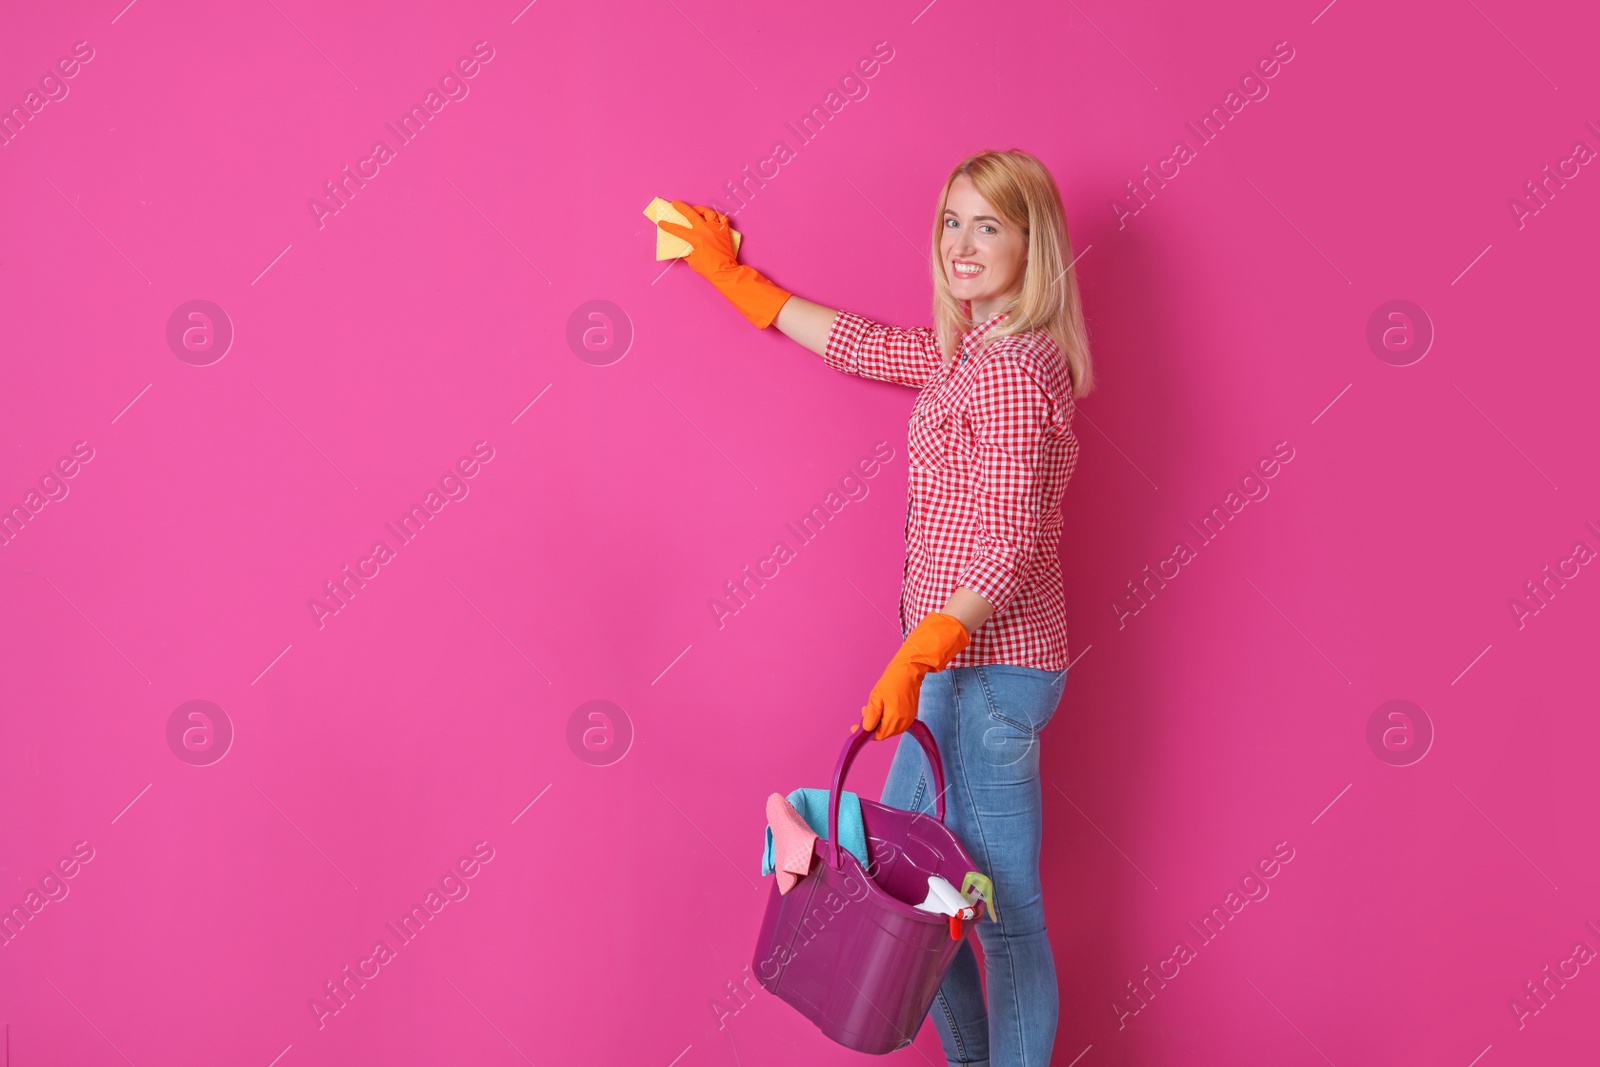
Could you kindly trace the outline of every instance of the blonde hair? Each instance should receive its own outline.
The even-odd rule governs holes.
[[[940,254],[945,211],[951,186],[958,177],[967,176],[980,195],[1005,218],[1022,230],[1026,241],[1025,265],[1020,292],[1004,308],[1011,313],[984,337],[983,346],[1012,334],[1038,329],[1052,338],[1065,359],[1075,398],[1083,397],[1094,387],[1091,357],[1073,261],[1060,192],[1049,170],[1036,157],[1017,149],[1005,151],[985,151],[961,161],[951,173],[939,197],[933,231],[933,319],[941,351],[953,356],[963,335],[974,326],[965,303],[953,296]]]

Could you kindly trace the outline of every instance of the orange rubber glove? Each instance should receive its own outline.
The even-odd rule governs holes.
[[[867,704],[862,710],[862,726],[866,731],[876,729],[875,739],[883,740],[904,732],[916,718],[922,680],[926,673],[943,670],[970,642],[970,635],[959,619],[944,613],[930,613],[913,629],[872,690]]]
[[[672,200],[672,206],[690,221],[687,227],[667,221],[657,223],[665,231],[681,238],[692,246],[692,251],[685,257],[692,269],[707,279],[756,327],[764,329],[771,325],[784,303],[792,294],[773,283],[752,267],[737,262],[728,221],[725,215],[703,207],[692,207],[681,200]]]

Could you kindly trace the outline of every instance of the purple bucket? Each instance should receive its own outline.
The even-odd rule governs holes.
[[[752,963],[761,986],[794,1006],[833,1041],[862,1053],[884,1054],[911,1044],[962,942],[951,937],[948,917],[917,910],[913,905],[926,899],[929,875],[940,875],[957,888],[976,866],[954,834],[946,827],[942,762],[935,740],[924,722],[913,721],[910,731],[925,751],[936,791],[936,816],[905,811],[860,798],[870,866],[865,870],[852,854],[838,846],[838,810],[845,774],[871,733],[862,730],[847,741],[835,768],[829,804],[827,843],[818,841],[809,873],[784,895],[773,885]]]

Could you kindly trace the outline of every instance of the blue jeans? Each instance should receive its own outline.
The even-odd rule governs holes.
[[[1058,989],[1055,965],[1046,932],[1039,869],[1042,828],[1039,735],[1060,703],[1067,673],[1001,664],[983,664],[926,674],[921,687],[917,716],[934,734],[944,765],[946,822],[980,869],[993,880],[999,921],[982,920],[975,927],[984,951],[989,1001],[987,1009],[973,948],[965,939],[929,1012],[935,1019],[948,1063],[977,1067],[1046,1067],[1050,1059],[1058,1017]],[[932,781],[921,746],[910,735],[901,735],[880,802],[906,811],[934,812]]]

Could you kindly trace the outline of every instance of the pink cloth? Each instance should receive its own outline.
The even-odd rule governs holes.
[[[767,799],[766,812],[773,839],[773,860],[780,895],[786,894],[810,871],[817,834],[789,801],[781,794],[774,792]]]

